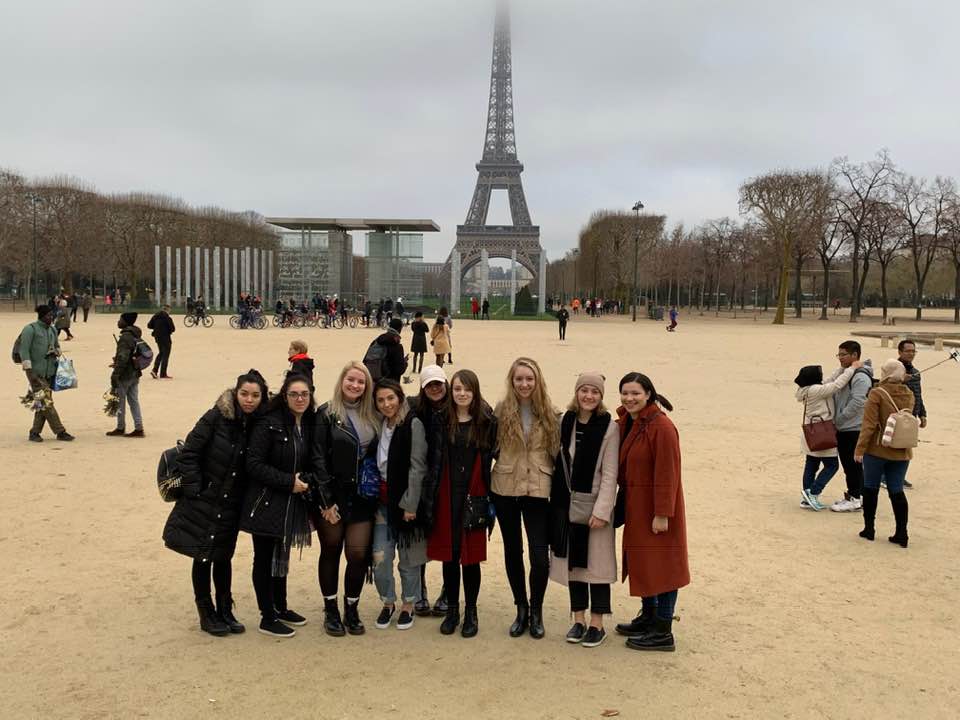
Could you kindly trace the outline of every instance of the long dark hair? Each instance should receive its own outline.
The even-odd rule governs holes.
[[[454,441],[459,423],[457,416],[457,408],[453,398],[453,383],[458,380],[469,390],[474,394],[468,410],[471,416],[470,428],[468,442],[484,449],[491,449],[489,405],[482,398],[479,379],[475,373],[467,368],[455,372],[449,382],[447,397],[448,434],[450,441]]]
[[[255,369],[250,369],[245,373],[238,376],[233,392],[234,400],[235,404],[238,391],[245,384],[255,384],[259,386],[261,393],[261,400],[260,404],[254,412],[254,415],[261,414],[267,406],[270,400],[267,382],[259,371]]]
[[[290,373],[286,377],[277,395],[272,396],[268,410],[273,411],[282,409],[289,412],[286,396],[290,386],[294,383],[299,382],[304,383],[307,387],[310,393],[310,401],[308,405],[308,410],[313,410],[315,403],[314,390],[309,381],[304,375],[297,373]]]
[[[674,409],[671,403],[663,396],[658,394],[652,382],[648,376],[638,372],[629,372],[619,381],[619,389],[621,392],[625,384],[632,383],[638,383],[649,396],[647,406],[658,402],[665,410],[670,411]]]
[[[407,413],[407,408],[406,397],[401,385],[395,379],[384,377],[377,381],[373,391],[374,405],[376,405],[376,398],[378,390],[389,390],[395,394],[399,402],[396,420],[397,425],[403,424]]]

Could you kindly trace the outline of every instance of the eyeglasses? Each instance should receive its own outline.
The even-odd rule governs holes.
[[[848,357],[849,355],[849,353],[845,352],[839,352],[836,357],[839,359],[840,358]]]
[[[304,400],[309,399],[310,395],[309,391],[302,392],[287,392],[287,398],[293,400]]]

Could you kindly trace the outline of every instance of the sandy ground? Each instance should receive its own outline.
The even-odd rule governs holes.
[[[569,623],[565,588],[551,584],[547,595],[545,640],[510,639],[505,632],[513,613],[497,532],[484,573],[480,602],[480,634],[475,640],[440,636],[436,619],[419,619],[409,633],[373,629],[379,605],[374,589],[365,590],[360,609],[369,629],[365,637],[329,638],[322,632],[315,545],[291,565],[289,601],[311,621],[292,640],[276,641],[255,633],[216,639],[198,631],[189,579],[190,560],[165,549],[159,536],[169,508],[156,494],[154,475],[159,452],[183,436],[235,376],[253,365],[278,384],[289,339],[303,337],[317,360],[320,395],[325,398],[343,361],[362,355],[372,330],[231,331],[221,316],[213,329],[185,329],[178,317],[169,381],[142,380],[146,440],[106,438],[113,422],[101,413],[116,316],[93,316],[64,347],[78,367],[81,387],[56,397],[61,415],[77,442],[28,444],[29,415],[15,399],[24,385],[20,369],[7,360],[0,365],[4,411],[0,419],[0,597],[4,611],[0,627],[0,716],[7,718],[383,717],[594,718],[610,708],[624,717],[875,717],[956,718],[960,710],[958,635],[958,537],[952,517],[960,499],[954,430],[960,423],[960,367],[950,363],[923,379],[931,419],[911,468],[910,547],[906,552],[884,540],[893,527],[889,505],[882,495],[875,544],[859,540],[859,516],[800,509],[799,407],[793,399],[792,377],[802,364],[833,365],[836,346],[852,327],[840,319],[795,322],[778,329],[763,321],[684,316],[675,335],[647,320],[573,318],[566,343],[557,342],[553,323],[459,321],[454,332],[454,367],[477,370],[490,401],[500,396],[508,363],[521,352],[541,359],[555,404],[566,405],[578,370],[599,366],[609,378],[607,399],[616,405],[616,381],[626,370],[645,370],[674,405],[682,442],[693,584],[679,593],[676,654],[629,652],[615,635],[594,651],[563,642]],[[251,542],[242,535],[233,567],[237,615],[253,630],[258,619],[250,578]],[[639,604],[618,584],[614,590],[615,621],[631,618]],[[7,349],[27,316],[0,314],[0,345]],[[865,355],[878,363],[895,353],[866,338]],[[921,348],[917,363],[922,368],[946,355]],[[832,502],[843,490],[839,475],[824,493]],[[431,596],[439,588],[439,567],[429,566]]]

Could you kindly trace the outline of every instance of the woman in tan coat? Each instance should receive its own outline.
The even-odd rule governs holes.
[[[514,361],[507,375],[505,397],[497,406],[499,456],[492,475],[492,496],[503,540],[506,571],[517,608],[517,615],[509,630],[510,637],[519,637],[529,629],[532,638],[543,638],[542,604],[549,577],[549,538],[551,481],[554,469],[554,459],[559,448],[559,427],[557,414],[550,401],[539,365],[533,359],[522,357]],[[528,598],[523,557],[523,542],[521,523],[526,531],[530,563]]]
[[[628,636],[627,645],[630,649],[668,651],[675,650],[672,623],[678,590],[690,583],[688,564],[684,501],[681,480],[681,462],[678,431],[664,412],[674,409],[667,399],[657,393],[651,380],[641,373],[632,372],[620,379],[621,406],[618,410],[621,442],[619,453],[619,481],[624,498],[623,577],[630,579],[630,595],[642,597],[642,612],[633,622],[617,625],[617,632]]]
[[[436,357],[436,365],[443,367],[445,358],[451,350],[450,337],[450,331],[443,314],[439,314],[430,334],[431,341]]]
[[[864,473],[863,508],[864,529],[859,533],[860,537],[873,541],[875,536],[875,519],[881,480],[885,480],[896,523],[896,532],[888,540],[905,548],[908,546],[907,524],[908,520],[908,502],[903,489],[904,481],[912,452],[909,448],[899,449],[882,445],[881,438],[889,416],[899,410],[912,411],[915,400],[914,394],[903,382],[906,376],[905,366],[896,359],[890,359],[881,366],[881,381],[867,396],[861,429],[854,455],[855,462],[862,462]]]
[[[595,370],[580,374],[576,382],[574,397],[561,421],[561,447],[556,459],[551,492],[552,526],[551,542],[553,550],[550,566],[550,578],[569,587],[571,609],[575,622],[565,638],[569,642],[595,648],[607,637],[603,625],[603,615],[611,613],[610,586],[617,579],[617,570],[613,513],[616,497],[619,443],[619,430],[603,403],[605,377]],[[588,606],[591,612],[589,628],[585,616]]]

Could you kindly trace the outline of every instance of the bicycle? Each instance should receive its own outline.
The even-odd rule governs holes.
[[[214,324],[214,319],[212,316],[205,314],[198,316],[195,314],[189,314],[184,316],[184,325],[187,327],[193,327],[199,324],[206,328],[211,328]]]

